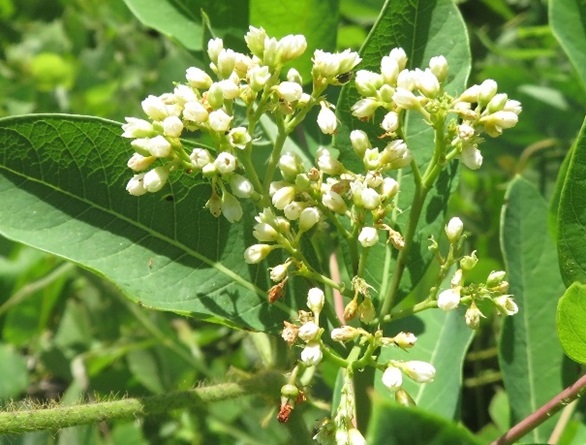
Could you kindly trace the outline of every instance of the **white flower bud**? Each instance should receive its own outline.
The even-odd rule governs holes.
[[[257,28],[250,26],[249,29],[244,38],[246,43],[252,54],[258,57],[258,58],[262,58],[265,44],[265,40],[267,37],[266,31],[261,27]]]
[[[483,158],[481,153],[479,149],[474,145],[467,145],[463,147],[462,152],[460,157],[463,164],[472,170],[477,170],[482,164]]]
[[[407,349],[413,347],[417,341],[417,337],[412,333],[403,331],[398,334],[392,339],[394,344],[403,349]]]
[[[455,243],[459,241],[461,237],[463,230],[463,223],[461,219],[457,217],[452,217],[449,221],[445,228],[445,232],[450,243]]]
[[[179,117],[175,116],[170,116],[165,118],[163,122],[163,131],[165,136],[176,138],[180,137],[183,130],[183,123]]]
[[[302,170],[302,164],[300,158],[295,153],[287,152],[282,154],[279,160],[279,168],[284,179],[291,182],[294,181],[297,176]]]
[[[135,196],[139,196],[143,195],[147,193],[147,191],[144,187],[143,181],[144,177],[144,174],[139,174],[132,177],[127,184],[126,189],[131,195]]]
[[[254,91],[258,91],[262,90],[268,81],[272,77],[268,66],[264,66],[252,65],[248,72],[249,85]]]
[[[248,179],[241,175],[237,174],[233,174],[230,179],[230,186],[233,193],[236,197],[245,199],[251,197],[254,192],[254,188],[252,184]]]
[[[486,125],[491,125],[505,129],[514,127],[518,121],[518,115],[511,111],[503,111],[498,111],[491,114],[482,119],[482,122]]]
[[[368,187],[364,187],[361,191],[361,195],[360,197],[364,208],[368,210],[372,210],[380,206],[381,202],[381,196],[373,189]]]
[[[314,53],[313,62],[314,63],[312,71],[313,77],[315,78],[319,77],[332,78],[338,74],[340,65],[340,61],[336,54],[325,52],[321,50],[317,49]]]
[[[197,123],[201,123],[207,121],[208,117],[208,112],[204,106],[198,101],[191,101],[193,102],[188,102],[184,105],[183,114],[183,118],[189,121]]]
[[[383,182],[383,178],[380,172],[372,171],[368,171],[365,178],[365,183],[368,187],[373,188],[378,188]]]
[[[307,43],[305,37],[302,35],[287,35],[278,42],[278,50],[281,56],[281,61],[285,63],[298,57],[301,56],[307,47]]]
[[[438,80],[441,83],[445,81],[447,77],[448,71],[448,62],[444,56],[440,55],[441,56],[436,56],[431,58],[429,64],[429,68]]]
[[[508,100],[508,97],[506,93],[499,93],[494,96],[489,102],[486,107],[486,112],[490,114],[503,109]]]
[[[396,112],[392,111],[386,114],[381,124],[381,128],[382,128],[388,133],[392,133],[396,131],[398,129],[399,125],[399,116]]]
[[[379,152],[378,148],[375,147],[370,149],[366,149],[363,158],[363,163],[367,170],[373,170],[378,169],[381,165],[381,155]]]
[[[224,103],[224,95],[223,90],[219,82],[214,82],[210,87],[205,97],[208,105],[213,109],[216,110],[222,107]]]
[[[142,109],[149,118],[156,121],[161,121],[165,119],[169,114],[166,105],[161,98],[153,95],[149,95],[148,97],[141,102]]]
[[[299,84],[303,84],[302,76],[301,75],[298,70],[294,68],[290,68],[287,73],[286,78],[287,81],[294,82]]]
[[[487,79],[479,85],[478,96],[478,101],[480,105],[484,106],[489,103],[489,102],[495,95],[497,91],[498,87],[497,83],[492,79]]]
[[[325,173],[329,175],[336,175],[340,174],[343,170],[343,165],[336,159],[332,155],[326,148],[321,147],[316,151],[317,163],[318,167]]]
[[[370,148],[371,144],[366,133],[361,130],[353,130],[350,134],[350,139],[352,146],[357,154],[361,157],[364,155],[366,149]]]
[[[260,262],[273,250],[274,246],[269,245],[265,244],[254,244],[246,249],[244,253],[244,258],[246,263],[251,264],[256,264]]]
[[[385,83],[389,85],[396,85],[398,75],[402,68],[400,68],[396,59],[389,56],[384,56],[381,60],[381,72]]]
[[[298,227],[300,232],[305,232],[309,230],[318,222],[320,218],[320,214],[319,210],[315,207],[307,207],[303,209],[299,217]]]
[[[450,288],[445,290],[440,293],[437,299],[437,303],[439,308],[445,311],[449,311],[455,309],[459,305],[460,301],[460,292],[459,288],[453,289],[455,288]]]
[[[503,111],[510,111],[518,115],[521,113],[522,109],[521,103],[519,101],[515,100],[507,100],[503,108]]]
[[[214,164],[218,172],[222,174],[229,174],[234,172],[236,168],[236,164],[237,162],[235,156],[227,152],[221,152],[217,157]]]
[[[358,101],[351,107],[352,115],[360,119],[364,118],[368,118],[373,115],[380,104],[379,102],[373,99],[362,99]]]
[[[228,192],[224,191],[222,195],[221,206],[221,210],[225,218],[231,223],[237,222],[241,219],[243,215],[243,211],[241,206],[237,199],[232,195]]]
[[[267,37],[264,42],[264,49],[262,59],[263,63],[268,66],[272,68],[276,67],[280,60],[278,49],[278,42],[275,38],[271,38]]]
[[[344,213],[348,210],[346,204],[341,196],[337,193],[330,190],[322,195],[322,204],[331,210],[337,213]]]
[[[127,123],[122,125],[123,132],[122,137],[129,138],[142,138],[152,136],[154,133],[153,127],[151,123],[145,120],[131,117],[126,117],[125,119]]]
[[[295,82],[284,81],[279,84],[275,89],[280,97],[287,102],[294,102],[300,99],[301,95],[303,92],[301,85]]]
[[[134,171],[138,172],[142,171],[148,168],[157,159],[153,156],[144,156],[138,153],[134,153],[126,165]]]
[[[278,233],[273,226],[265,222],[261,222],[254,226],[253,236],[259,241],[264,242],[271,242],[276,241],[278,237]]]
[[[231,146],[237,148],[241,149],[245,149],[248,143],[249,143],[253,140],[245,127],[237,127],[230,130],[228,134],[228,141]]]
[[[475,136],[475,132],[474,128],[470,125],[466,123],[462,123],[464,124],[458,125],[458,137],[463,140],[465,141],[469,141]]]
[[[229,100],[234,99],[239,96],[240,92],[240,88],[235,82],[230,79],[225,79],[217,82],[218,87],[220,88],[223,94],[223,98]]]
[[[309,289],[306,303],[308,307],[314,314],[316,321],[319,317],[319,315],[325,303],[325,297],[324,292],[320,289],[316,287]]]
[[[419,102],[416,96],[410,91],[404,88],[397,88],[393,96],[393,100],[398,107],[404,109],[415,109],[419,107]]]
[[[213,162],[213,159],[211,155],[208,150],[201,148],[196,148],[191,152],[190,158],[194,167],[201,169],[207,165]]]
[[[423,95],[429,98],[435,98],[439,93],[440,89],[440,85],[438,80],[428,67],[425,71],[416,68],[414,76],[415,85]]]
[[[519,309],[517,305],[511,297],[511,295],[502,295],[493,299],[494,304],[496,305],[498,310],[501,314],[511,316],[517,314]]]
[[[275,282],[279,282],[283,280],[287,275],[288,269],[288,264],[284,263],[271,268],[269,268],[270,272],[270,279]]]
[[[391,199],[396,195],[399,190],[399,183],[393,178],[389,177],[385,177],[382,184],[380,192],[383,200]]]
[[[231,122],[233,118],[227,114],[224,110],[221,109],[213,111],[209,114],[209,124],[211,129],[217,132],[223,132],[227,131],[230,127]]]
[[[305,346],[301,353],[300,359],[303,364],[308,367],[317,365],[323,359],[323,354],[319,343],[315,342],[316,343],[310,343]]]
[[[402,371],[398,368],[392,365],[387,367],[383,373],[382,377],[382,381],[383,385],[387,387],[390,390],[394,392],[401,388],[403,381]]]
[[[272,197],[272,202],[275,208],[282,210],[295,198],[296,191],[294,186],[285,186],[280,188],[276,191]]]
[[[160,135],[153,138],[145,140],[146,147],[151,155],[159,158],[163,158],[169,156],[172,150],[172,146],[166,138]]]
[[[397,88],[404,89],[410,91],[416,88],[416,72],[407,69],[403,69],[399,74],[397,78]]]
[[[162,167],[157,167],[145,173],[143,180],[143,185],[145,189],[149,192],[153,193],[161,190],[168,180],[169,172],[168,168],[165,166],[160,166]]]
[[[206,72],[199,68],[191,67],[186,70],[186,80],[190,86],[199,89],[206,90],[212,85],[213,81],[212,79]]]
[[[307,343],[308,343],[314,340],[317,340],[317,336],[319,332],[319,327],[316,323],[312,321],[308,321],[302,325],[299,329],[298,333],[298,337]]]
[[[401,364],[401,369],[407,376],[413,380],[418,383],[426,383],[434,381],[436,371],[434,367],[429,363],[421,361],[413,360]]]
[[[497,271],[492,271],[487,278],[486,282],[486,286],[490,289],[498,286],[503,282],[506,276],[506,272],[501,270]]]
[[[401,71],[405,68],[407,61],[407,56],[405,52],[402,48],[394,48],[390,51],[389,56],[390,58],[394,59],[397,63]]]
[[[304,205],[299,202],[295,201],[292,201],[284,207],[283,211],[285,215],[286,218],[291,221],[297,220],[299,218],[304,207]]]
[[[376,228],[370,227],[363,227],[358,237],[358,240],[363,247],[369,247],[374,246],[378,242],[379,238],[378,232]]]
[[[479,325],[480,321],[480,317],[485,317],[482,313],[473,302],[466,311],[465,316],[465,322],[468,327],[472,329],[477,329]]]
[[[362,60],[357,52],[351,51],[349,48],[335,55],[339,58],[339,68],[338,75],[347,73],[353,70],[355,66],[359,64]]]
[[[181,105],[183,105],[188,102],[197,101],[198,97],[190,86],[181,84],[174,88],[173,94],[177,102]]]
[[[459,289],[464,283],[463,270],[461,269],[457,269],[454,273],[454,274],[450,282],[451,287]]]
[[[329,107],[325,102],[321,102],[321,108],[317,118],[317,122],[320,129],[324,134],[331,134],[335,133],[337,126],[337,120],[335,114]]]
[[[338,328],[334,328],[331,332],[331,339],[334,341],[343,343],[352,340],[358,336],[362,332],[360,330],[348,325],[346,325]]]
[[[383,76],[380,74],[365,70],[359,70],[356,74],[355,78],[355,82],[356,88],[359,94],[365,97],[371,97],[375,96],[377,91],[382,85],[384,81]]]
[[[221,79],[227,79],[233,72],[236,60],[236,54],[233,50],[229,49],[222,49],[218,54],[217,62],[215,62],[216,66],[217,66],[218,74]]]

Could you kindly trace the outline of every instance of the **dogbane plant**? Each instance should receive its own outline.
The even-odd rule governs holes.
[[[444,169],[459,160],[468,169],[480,169],[483,159],[480,147],[485,137],[495,138],[516,124],[522,105],[500,91],[491,78],[452,97],[444,88],[449,75],[449,62],[442,54],[431,58],[425,66],[409,70],[406,51],[396,47],[382,58],[377,72],[360,69],[360,54],[349,50],[336,53],[315,50],[310,83],[287,64],[305,53],[307,45],[304,35],[288,35],[278,40],[259,28],[251,27],[245,38],[250,54],[243,54],[226,47],[220,38],[211,39],[207,45],[211,74],[197,67],[187,68],[185,78],[166,94],[147,97],[141,104],[147,118],[127,117],[122,136],[130,139],[134,152],[127,164],[134,172],[127,184],[128,193],[137,196],[162,191],[171,175],[186,174],[210,183],[206,207],[212,215],[238,225],[249,200],[256,210],[252,236],[258,241],[241,253],[246,264],[266,263],[273,286],[266,290],[268,302],[287,302],[288,282],[302,279],[308,287],[306,307],[294,307],[299,316],[283,323],[282,338],[300,353],[281,392],[278,421],[287,422],[296,404],[307,400],[303,388],[310,383],[315,368],[325,359],[344,369],[340,402],[333,418],[325,420],[314,438],[320,444],[360,444],[366,442],[356,426],[353,375],[369,366],[382,370],[382,382],[401,404],[412,405],[414,401],[402,385],[405,377],[423,385],[435,379],[435,367],[425,361],[409,360],[406,351],[417,347],[415,334],[401,331],[386,337],[382,330],[387,322],[428,309],[449,311],[465,308],[462,322],[475,329],[489,306],[502,315],[514,315],[518,309],[508,290],[505,271],[492,271],[483,283],[470,283],[466,278],[478,261],[474,252],[464,253],[465,234],[462,221],[456,217],[447,222],[442,240],[428,240],[440,268],[426,299],[393,315],[401,276],[408,264],[415,228],[420,218],[421,203]],[[360,97],[351,107],[352,117],[377,128],[377,139],[356,128],[348,136],[358,163],[345,162],[332,146],[317,146],[311,162],[284,148],[286,140],[299,125],[316,125],[324,135],[336,134],[338,127],[335,105],[328,100],[329,89],[353,82]],[[306,246],[316,237],[326,234],[335,238],[349,254],[347,282],[315,268]],[[366,267],[370,250],[384,244],[394,249],[397,259],[388,290],[381,296]],[[433,130],[433,155],[424,169],[419,168],[417,147],[411,147],[406,137],[407,119],[420,119]],[[265,164],[260,169],[252,162],[256,135],[263,115],[276,123],[277,135]],[[397,222],[408,217],[399,202],[405,171],[410,173],[416,190],[406,230],[401,231]],[[185,138],[204,134],[213,143],[204,145]],[[377,360],[382,349],[393,349],[392,360]],[[344,301],[343,313],[335,316],[334,301]],[[308,122],[311,110],[317,109],[316,122]]]

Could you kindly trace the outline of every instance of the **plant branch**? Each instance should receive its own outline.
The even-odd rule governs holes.
[[[554,414],[582,395],[586,388],[586,376],[585,374],[572,385],[568,387],[549,401],[544,405],[521,421],[502,436],[490,445],[505,445],[512,444],[532,430],[539,426],[547,420]]]

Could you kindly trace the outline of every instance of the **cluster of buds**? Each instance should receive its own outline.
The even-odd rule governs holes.
[[[512,297],[508,292],[509,284],[506,280],[506,271],[491,271],[484,284],[465,286],[465,274],[476,266],[478,259],[474,251],[472,254],[464,256],[458,261],[460,266],[454,273],[450,281],[450,287],[440,292],[437,298],[437,306],[444,311],[450,311],[456,309],[465,297],[468,306],[464,318],[466,323],[470,328],[475,329],[479,326],[480,319],[485,317],[476,303],[483,300],[490,300],[499,314],[511,316],[518,312],[518,308]],[[458,218],[454,216],[445,227],[445,233],[452,247],[459,245],[463,231],[463,222]]]

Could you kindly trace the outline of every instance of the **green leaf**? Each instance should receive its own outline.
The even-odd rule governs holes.
[[[414,333],[418,339],[415,347],[406,353],[390,348],[383,348],[378,363],[386,363],[389,359],[410,360],[421,360],[431,363],[436,369],[435,381],[427,384],[416,384],[405,377],[403,388],[407,390],[420,408],[450,420],[459,419],[459,410],[460,390],[462,383],[462,368],[465,354],[473,337],[473,331],[466,326],[463,319],[463,314],[457,311],[445,312],[438,309],[433,309],[392,323],[385,331],[385,335],[393,336],[402,331]],[[378,370],[375,379],[375,387],[377,394],[383,394],[389,399],[394,400],[394,396],[382,383],[381,379],[382,373]]]
[[[300,73],[305,82],[309,82],[311,78],[312,57],[316,48],[331,51],[335,49],[338,23],[338,6],[339,0],[298,0],[294,3],[288,2],[280,2],[272,0],[250,0],[250,23],[254,26],[258,27],[262,26],[270,36],[280,38],[288,34],[303,34],[306,38],[308,46],[304,54],[292,64]]]
[[[156,30],[170,38],[179,42],[186,48],[193,51],[201,51],[206,49],[204,38],[204,28],[201,11],[207,13],[214,30],[218,36],[227,40],[227,48],[232,45],[241,46],[233,49],[243,50],[243,37],[248,25],[248,0],[239,0],[235,2],[226,2],[211,0],[124,0],[127,6],[138,19],[145,25]]]
[[[379,400],[375,405],[374,415],[367,436],[367,442],[371,445],[402,445],[406,444],[417,445],[477,445],[481,443],[467,430],[461,426],[416,408],[408,408]]]
[[[586,175],[586,121],[582,127],[572,149],[572,153],[562,190],[558,212],[558,243],[559,265],[564,282],[567,287],[574,281],[586,282],[586,237],[584,237],[584,231],[586,227],[586,184],[583,179]]]
[[[458,10],[451,0],[418,1],[394,0],[386,2],[377,21],[361,50],[362,62],[359,69],[380,71],[380,59],[395,47],[401,47],[407,52],[409,68],[425,67],[432,56],[445,55],[449,64],[449,76],[445,86],[447,92],[454,94],[464,89],[471,65],[466,28]],[[428,250],[428,237],[432,234],[437,237],[443,226],[449,196],[456,185],[457,165],[451,164],[440,176],[434,188],[428,193],[415,234],[411,253],[407,261],[408,267],[401,282],[400,293],[404,297],[420,281],[434,254]],[[364,123],[351,116],[350,108],[360,98],[352,81],[342,89],[336,110],[341,123],[334,145],[340,149],[342,161],[355,171],[362,171],[362,163],[354,153],[349,140],[350,131],[358,128],[366,131],[372,142],[377,141],[382,132],[379,126],[383,112],[377,114],[373,123]],[[424,169],[431,158],[434,146],[432,131],[415,112],[407,115],[407,129],[406,140],[420,168]],[[396,176],[401,188],[398,206],[403,212],[397,218],[398,230],[405,235],[409,212],[415,193],[415,188],[410,168],[406,168]],[[389,249],[378,246],[370,250],[367,266],[369,283],[384,291],[385,262],[393,261]]]
[[[586,364],[586,325],[583,320],[586,320],[586,285],[574,282],[566,291],[560,300],[557,309],[557,330],[561,344],[565,353],[573,360],[581,364]]]
[[[16,396],[25,391],[28,385],[28,374],[27,365],[25,359],[14,350],[12,346],[4,344],[0,344],[0,374],[2,377],[0,380],[0,400],[5,400]]]
[[[52,115],[35,115],[0,120],[0,214],[0,234],[70,260],[111,280],[130,298],[147,307],[172,311],[233,327],[256,330],[278,330],[290,315],[289,307],[302,307],[306,296],[295,292],[295,286],[287,287],[287,305],[279,303],[268,305],[265,292],[271,285],[264,265],[251,266],[242,261],[245,247],[255,243],[251,235],[252,212],[245,212],[247,218],[240,224],[230,224],[223,218],[214,218],[203,207],[210,194],[209,187],[188,175],[176,175],[161,193],[136,198],[126,193],[125,184],[132,174],[125,166],[131,151],[127,141],[122,139],[119,124],[101,119],[78,116]]]
[[[563,353],[556,336],[555,323],[555,311],[557,300],[564,290],[559,271],[555,245],[549,237],[547,222],[548,209],[545,201],[527,180],[517,177],[509,184],[501,217],[501,245],[510,284],[510,291],[519,307],[519,313],[504,320],[499,347],[499,362],[511,407],[511,418],[513,425],[533,412],[563,389],[562,371]],[[526,438],[536,442],[545,442],[554,427],[554,422],[550,421],[533,430]]]
[[[551,0],[549,6],[549,19],[553,33],[564,50],[579,75],[584,87],[586,84],[586,55],[584,51],[586,44],[586,4],[580,0]]]

